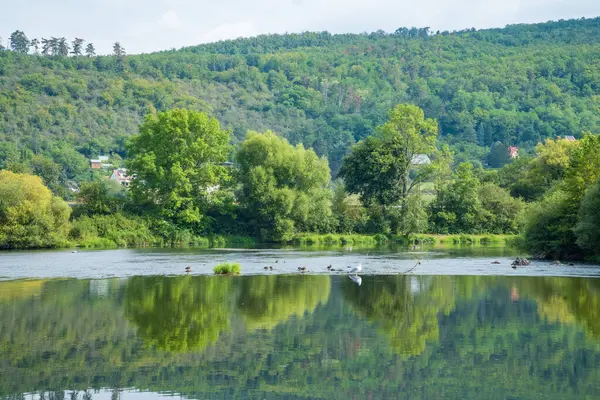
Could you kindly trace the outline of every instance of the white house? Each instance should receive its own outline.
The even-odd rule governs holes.
[[[123,168],[119,168],[114,170],[110,177],[111,180],[115,180],[116,181],[120,184],[126,187],[130,185],[131,181],[131,177],[127,175],[127,170]]]

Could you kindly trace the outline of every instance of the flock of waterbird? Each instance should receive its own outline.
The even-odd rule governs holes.
[[[352,280],[360,286],[362,282],[362,278],[357,275],[363,270],[362,264],[358,263],[355,267],[347,266],[345,270],[341,268],[339,269],[334,268],[330,263],[326,268],[328,272],[346,272],[350,278]],[[403,273],[409,273],[413,271],[418,265],[421,265],[421,259],[419,258],[414,266],[408,270]],[[305,264],[302,266],[297,267],[298,272],[304,273],[309,271]],[[262,268],[266,271],[273,271],[276,269],[271,265],[267,265]],[[191,272],[191,266],[187,266],[185,269],[186,274]],[[280,260],[275,260],[274,264],[278,264]],[[285,264],[285,261],[281,262]]]
[[[338,269],[334,268],[331,264],[326,267],[327,271],[332,272],[346,272],[352,277],[357,277],[351,279],[356,282],[360,285],[360,277],[356,276],[362,271],[362,264],[358,263],[355,267],[349,266],[346,267],[346,270],[342,269]],[[517,269],[517,267],[527,266],[532,263],[527,259],[518,257],[511,264],[512,269]],[[415,265],[407,271],[403,272],[404,274],[412,272],[417,266],[421,265],[421,259],[418,259]],[[297,267],[298,272],[303,273],[307,272],[308,268],[304,264],[304,266]],[[267,265],[262,268],[266,271],[273,271],[276,269],[271,265]],[[185,269],[186,274],[191,272],[191,266],[187,266]],[[502,263],[497,260],[490,263],[498,265]],[[563,265],[559,262],[554,262],[553,264]],[[279,260],[275,260],[275,264],[279,263]]]

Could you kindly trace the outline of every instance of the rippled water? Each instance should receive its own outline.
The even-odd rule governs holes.
[[[1,253],[0,274],[6,277],[0,284],[0,399],[141,399],[173,396],[200,399],[600,399],[600,279],[553,275],[598,275],[599,268],[591,265],[555,266],[540,262],[514,271],[508,264],[515,254],[507,249],[457,249],[410,254],[387,251],[376,252],[275,250],[201,251],[129,250],[71,253],[55,252]],[[246,277],[206,276],[214,264],[224,260],[241,262]],[[326,265],[344,266],[362,262],[365,270],[360,279],[340,273],[327,274]],[[298,274],[296,267],[305,264],[314,274]],[[420,256],[422,262],[411,274],[396,273],[413,267]],[[277,265],[276,271],[264,273],[263,265]],[[191,263],[194,276],[180,273]],[[81,278],[47,279],[70,274]],[[111,274],[116,278],[89,279]]]
[[[308,274],[332,274],[326,269],[329,264],[340,273],[346,273],[348,265],[353,267],[360,263],[366,275],[403,273],[410,270],[412,274],[429,275],[511,275],[600,276],[600,266],[581,264],[556,266],[546,261],[533,261],[530,266],[513,270],[510,265],[519,253],[514,249],[498,247],[453,247],[435,249],[427,248],[410,251],[400,251],[390,248],[364,250],[338,249],[317,250],[310,248],[305,250],[293,249],[156,249],[92,250],[69,251],[0,252],[0,279],[76,277],[81,278],[96,278],[125,277],[141,275],[176,275],[184,273],[187,265],[191,266],[193,275],[212,275],[214,266],[223,262],[237,262],[241,264],[243,275],[265,274],[264,266],[272,266],[274,271],[268,270],[268,274],[281,274],[298,273],[298,267],[306,266]],[[501,264],[491,264],[497,260]]]

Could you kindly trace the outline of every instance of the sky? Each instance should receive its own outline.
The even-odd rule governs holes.
[[[114,42],[119,41],[129,54],[144,53],[260,34],[312,31],[328,31],[334,33],[357,33],[381,30],[392,32],[402,26],[430,27],[434,30],[458,30],[472,27],[477,28],[502,27],[508,24],[539,22],[552,20],[600,16],[600,0],[361,0],[58,0],[21,0],[0,5],[0,35],[5,41],[15,29],[23,30],[30,39],[51,36],[72,38],[79,37],[94,43],[99,54],[109,53]]]

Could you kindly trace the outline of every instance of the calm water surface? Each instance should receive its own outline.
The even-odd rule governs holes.
[[[176,397],[199,399],[600,399],[600,278],[600,268],[592,265],[556,266],[540,262],[515,270],[508,265],[515,254],[507,249],[434,250],[399,253],[392,251],[347,251],[266,250],[208,251],[123,250],[96,252],[26,252],[0,253],[0,399],[136,399]],[[208,276],[214,264],[223,261],[240,261],[245,277]],[[362,262],[364,269],[360,279],[326,271],[328,263],[340,268]],[[306,265],[312,274],[297,274],[298,265]],[[193,265],[193,275],[181,274],[186,265]],[[422,264],[409,274],[404,274],[420,259]],[[263,265],[274,265],[275,271],[265,273]]]

